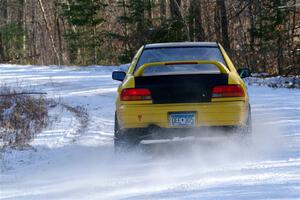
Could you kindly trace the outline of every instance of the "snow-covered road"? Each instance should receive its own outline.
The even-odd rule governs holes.
[[[80,105],[87,108],[89,115],[89,123],[86,129],[80,132],[78,119],[65,110],[62,117],[44,132],[38,135],[32,143],[34,150],[17,151],[13,150],[6,152],[0,162],[0,199],[141,199],[300,199],[300,89],[273,89],[264,87],[250,86],[249,90],[251,99],[254,130],[252,145],[240,144],[235,138],[214,141],[178,142],[150,146],[149,151],[118,155],[114,155],[112,140],[113,135],[114,101],[116,93],[117,82],[111,80],[111,71],[116,68],[110,67],[93,67],[69,68],[26,66],[0,65],[0,85],[23,86],[30,90],[47,92],[49,97],[54,98],[74,106]]]

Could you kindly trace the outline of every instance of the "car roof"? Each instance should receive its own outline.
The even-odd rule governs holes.
[[[173,43],[161,43],[147,44],[143,47],[146,49],[159,48],[163,48],[180,47],[218,47],[218,43],[216,42],[175,42]]]

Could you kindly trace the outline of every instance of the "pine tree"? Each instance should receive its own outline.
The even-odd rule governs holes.
[[[117,22],[121,24],[122,28],[122,34],[115,33],[111,33],[113,37],[119,40],[123,43],[123,53],[119,57],[119,62],[130,62],[136,51],[140,46],[148,42],[148,40],[152,24],[152,17],[151,13],[152,5],[152,0],[129,0],[127,1],[123,0],[118,3],[118,7],[122,10],[122,15],[118,16]]]
[[[67,4],[62,4],[62,15],[67,18],[68,22],[70,26],[65,33],[65,37],[69,44],[69,54],[71,62],[78,64],[86,65],[91,64],[97,64],[100,59],[98,55],[100,51],[100,46],[102,41],[102,32],[98,32],[97,26],[103,24],[104,20],[101,15],[101,10],[102,12],[105,6],[102,0],[72,0]]]
[[[23,63],[24,57],[26,53],[26,48],[24,48],[26,40],[23,39],[26,38],[26,32],[23,26],[24,18],[24,0],[14,1],[10,1],[4,0],[0,2],[0,57],[0,61],[11,62],[15,63],[16,62]],[[15,6],[14,7],[9,14],[8,12],[8,5],[9,3]],[[8,14],[12,15],[9,18]]]
[[[285,28],[288,21],[289,13],[291,11],[281,9],[280,7],[286,4],[286,1],[278,0],[270,0],[260,1],[256,0],[255,2],[256,16],[253,20],[253,26],[250,30],[251,38],[252,36],[255,42],[254,46],[263,61],[261,64],[265,65],[263,71],[267,71],[275,65],[277,66],[276,70],[278,74],[282,74],[282,68],[284,64],[284,50],[285,46],[284,42],[287,38],[288,34],[287,35],[288,30]],[[270,70],[271,74],[275,71]]]

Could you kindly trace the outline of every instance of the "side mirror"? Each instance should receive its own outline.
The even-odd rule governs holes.
[[[113,71],[112,75],[112,79],[114,80],[123,81],[125,79],[126,73],[123,71]]]
[[[237,71],[241,78],[244,78],[252,76],[251,75],[251,71],[247,68],[241,68],[237,70]]]

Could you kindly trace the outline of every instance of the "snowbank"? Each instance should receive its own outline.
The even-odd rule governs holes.
[[[284,77],[280,76],[270,77],[263,77],[259,74],[253,74],[253,76],[251,77],[246,78],[245,80],[247,83],[249,85],[266,86],[274,88],[300,88],[300,76]]]

